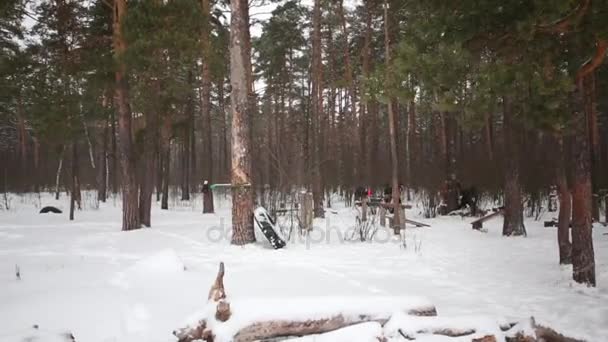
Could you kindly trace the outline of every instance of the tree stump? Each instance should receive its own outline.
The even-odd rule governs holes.
[[[211,188],[207,180],[205,180],[203,186],[202,190],[203,194],[203,213],[214,213],[214,204],[212,188]]]
[[[313,214],[314,204],[313,197],[312,193],[307,192],[299,194],[300,200],[299,215],[300,229],[303,231],[307,231],[312,230],[313,222]]]

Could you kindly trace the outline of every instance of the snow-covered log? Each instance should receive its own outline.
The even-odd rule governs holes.
[[[553,329],[537,325],[533,318],[517,323],[512,323],[480,317],[413,317],[400,314],[395,314],[383,327],[384,336],[389,339],[401,337],[411,341],[424,340],[430,336],[437,335],[444,337],[447,342],[452,338],[456,341],[489,342],[505,341],[510,342],[538,342],[542,341],[561,342],[582,342],[558,333]]]
[[[223,285],[224,268],[222,263],[216,280],[209,294],[209,300],[201,312],[194,315],[189,325],[173,332],[180,342],[187,342],[196,340],[215,341],[252,341],[283,337],[319,334],[366,322],[386,323],[395,312],[400,312],[405,315],[432,316],[436,315],[435,307],[425,299],[417,297],[310,297],[293,299],[289,298],[265,298],[228,300]]]
[[[259,341],[276,341],[296,337],[308,336],[325,341],[348,340],[347,336],[356,336],[352,342],[373,340],[377,336],[379,341],[406,340],[425,340],[433,336],[448,341],[495,342],[499,341],[514,342],[534,342],[541,341],[564,342],[581,342],[560,334],[553,329],[535,324],[534,318],[516,323],[484,317],[437,317],[435,307],[426,300],[418,297],[320,297],[233,299],[229,302],[223,285],[224,266],[221,262],[217,277],[209,293],[208,301],[201,312],[197,313],[186,327],[173,332],[180,342],[188,342],[198,340],[220,342],[227,341],[242,342]]]

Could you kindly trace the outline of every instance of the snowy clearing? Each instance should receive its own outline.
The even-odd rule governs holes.
[[[484,224],[487,233],[471,230],[471,218],[448,217],[426,220],[419,218],[419,208],[408,209],[408,217],[432,224],[432,228],[411,228],[406,233],[407,248],[387,230],[378,232],[374,243],[344,241],[345,232],[354,222],[354,212],[340,203],[335,204],[336,214],[328,213],[327,220],[315,220],[315,231],[306,239],[298,236],[283,249],[274,251],[267,242],[238,248],[229,244],[230,202],[222,198],[216,199],[216,215],[200,214],[200,197],[193,204],[174,202],[173,210],[153,209],[153,228],[121,233],[121,214],[119,202],[113,199],[97,208],[78,211],[74,222],[69,222],[65,214],[37,214],[41,204],[68,208],[67,197],[55,202],[49,194],[42,197],[13,197],[13,210],[0,212],[0,320],[0,341],[62,341],[62,334],[72,333],[77,341],[94,342],[126,341],[159,342],[176,341],[171,332],[203,308],[220,260],[226,264],[226,292],[231,300],[252,301],[273,297],[281,307],[283,298],[300,302],[303,310],[314,311],[317,304],[305,298],[325,296],[339,302],[348,298],[383,297],[422,297],[435,305],[440,316],[456,317],[475,326],[483,326],[485,321],[521,320],[533,315],[538,323],[550,326],[568,335],[590,341],[605,341],[608,337],[608,239],[608,229],[596,224],[594,234],[598,287],[592,290],[573,283],[570,268],[559,267],[555,228],[542,228],[542,221],[527,221],[528,238],[505,238],[500,235],[501,218]],[[349,328],[355,333],[341,332],[323,337],[322,341],[353,340],[343,336],[359,336],[363,342],[371,340],[380,327],[370,323]],[[312,336],[301,341],[313,341]]]

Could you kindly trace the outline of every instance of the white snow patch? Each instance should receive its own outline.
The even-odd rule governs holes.
[[[166,249],[151,256],[143,258],[127,269],[116,274],[109,282],[116,286],[128,289],[135,284],[144,284],[157,278],[161,278],[165,279],[184,272],[186,268],[179,256],[172,249]]]

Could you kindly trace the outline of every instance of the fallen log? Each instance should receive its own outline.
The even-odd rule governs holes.
[[[218,274],[209,292],[208,301],[202,312],[197,314],[192,324],[173,332],[180,342],[203,341],[211,342],[232,341],[238,342],[265,341],[280,341],[288,338],[314,335],[333,342],[336,336],[356,336],[354,342],[361,336],[352,333],[363,326],[376,327],[372,334],[380,333],[379,341],[394,337],[414,340],[430,336],[440,336],[447,340],[452,339],[460,341],[483,342],[495,342],[499,341],[514,342],[583,342],[558,333],[554,329],[536,324],[534,318],[515,323],[479,317],[437,317],[435,307],[423,299],[415,297],[371,297],[367,298],[331,297],[315,297],[291,299],[282,299],[278,298],[228,301],[223,282],[224,272],[224,264],[220,263]]]
[[[355,341],[364,342],[385,342],[382,326],[376,322],[366,322],[326,333],[322,334],[317,334],[288,339],[289,342],[351,342]]]
[[[494,218],[499,215],[503,215],[504,211],[503,209],[498,209],[498,210],[494,212],[476,220],[472,222],[471,221],[472,229],[477,230],[481,230],[483,227],[483,223],[489,220]]]
[[[459,341],[488,342],[504,341],[509,342],[582,342],[582,341],[565,336],[548,327],[536,325],[534,318],[515,323],[503,322],[482,317],[415,317],[396,314],[382,327],[386,338],[400,336],[408,340],[415,341],[431,335],[437,335],[450,338],[454,338]]]
[[[312,335],[325,333],[363,323],[376,322],[383,325],[389,318],[374,318],[370,316],[363,315],[356,317],[346,317],[342,315],[338,315],[333,317],[321,319],[314,319],[302,321],[278,321],[258,322],[241,329],[234,337],[234,342],[249,342],[274,338]]]
[[[209,299],[202,312],[198,313],[187,327],[173,331],[179,342],[188,342],[197,340],[212,341],[247,341],[264,340],[283,337],[319,334],[366,322],[386,323],[394,312],[401,312],[406,315],[427,316],[436,316],[436,308],[425,299],[417,297],[335,297],[316,297],[289,299],[277,298],[263,298],[228,301],[223,285],[224,267],[222,263],[216,280],[209,293]]]

